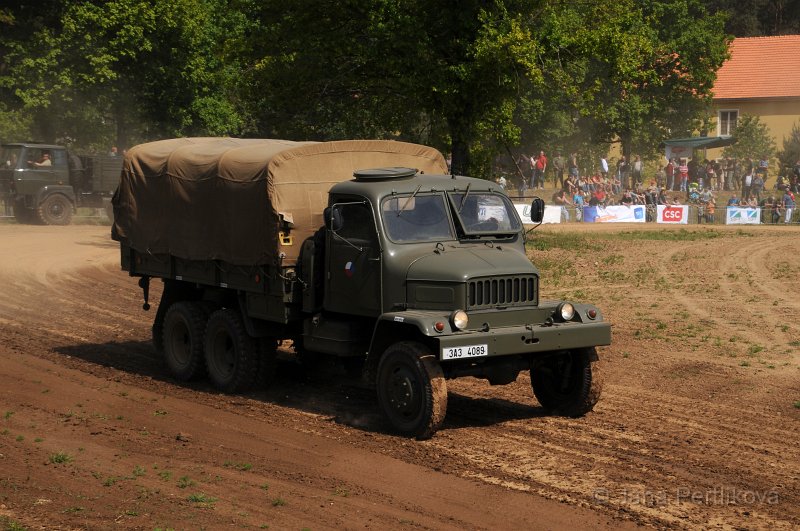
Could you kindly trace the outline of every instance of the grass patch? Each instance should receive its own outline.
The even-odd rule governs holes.
[[[172,477],[172,472],[166,470],[158,473],[158,477],[165,481],[169,481]]]
[[[28,529],[21,524],[9,518],[4,516],[0,516],[0,530],[7,531],[25,531]]]
[[[218,500],[203,493],[196,493],[194,494],[190,494],[186,499],[190,502],[204,505],[209,506],[214,504]]]
[[[4,414],[4,418],[5,420],[9,420],[14,414],[14,412],[12,411],[6,411]]]
[[[74,459],[70,455],[62,451],[57,453],[49,455],[49,461],[54,464],[63,464],[71,462]]]
[[[553,249],[562,249],[570,251],[598,251],[603,248],[597,241],[596,235],[588,235],[577,233],[562,233],[534,232],[526,245],[527,248],[538,251],[545,251]]]
[[[183,476],[178,480],[177,484],[178,488],[186,488],[192,486],[194,486],[196,483],[191,479],[187,476]]]
[[[764,350],[764,347],[760,345],[751,345],[748,350],[748,354],[750,355],[754,355]]]
[[[285,506],[287,503],[286,501],[279,497],[273,499],[271,503],[273,507]]]
[[[633,241],[649,240],[650,241],[696,241],[714,239],[722,237],[722,233],[715,230],[700,230],[690,231],[686,229],[679,230],[643,231],[622,231],[618,233],[598,234],[593,236],[610,240]]]
[[[227,461],[222,465],[226,468],[231,468],[236,469],[242,471],[248,471],[252,469],[252,463],[238,463],[230,461]]]
[[[793,402],[793,407],[797,409],[800,409],[800,400]]]

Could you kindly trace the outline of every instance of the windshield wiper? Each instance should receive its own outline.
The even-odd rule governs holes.
[[[460,214],[463,208],[470,191],[471,183],[469,183],[466,189],[463,197],[459,207],[458,213]]]
[[[422,185],[418,185],[416,189],[412,194],[406,201],[397,213],[397,217],[399,217],[402,212],[404,211],[411,201],[417,194],[420,190]]]

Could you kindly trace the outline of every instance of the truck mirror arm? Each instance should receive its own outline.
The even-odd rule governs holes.
[[[340,235],[335,231],[331,231],[332,235],[355,249],[360,252],[364,252],[364,248],[362,247],[357,246],[351,242],[346,238]]]

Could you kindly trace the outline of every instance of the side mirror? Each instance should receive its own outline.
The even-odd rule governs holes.
[[[544,215],[545,205],[544,200],[538,197],[534,197],[532,200],[530,212],[530,216],[533,223],[541,223],[543,219]]]
[[[339,231],[343,225],[343,221],[340,209],[336,204],[335,206],[325,208],[323,212],[324,224],[327,229],[333,232]]]

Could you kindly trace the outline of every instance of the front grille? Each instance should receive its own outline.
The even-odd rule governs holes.
[[[516,276],[514,277],[499,277],[484,279],[476,279],[468,282],[468,309],[473,309],[500,306],[513,306],[534,305],[538,304],[538,276]]]

